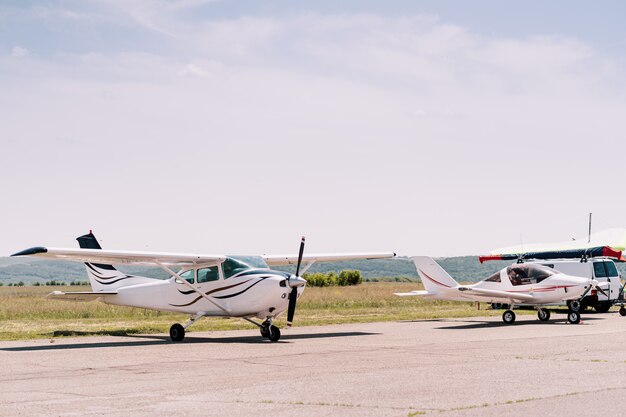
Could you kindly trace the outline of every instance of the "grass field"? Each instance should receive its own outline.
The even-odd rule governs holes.
[[[86,287],[0,287],[0,340],[7,340],[85,335],[111,334],[118,335],[144,333],[166,333],[173,322],[186,322],[187,316],[141,309],[107,305],[99,302],[80,303],[45,299],[45,295],[53,290],[70,291],[84,291]],[[459,302],[425,301],[417,297],[396,297],[393,293],[421,289],[418,283],[405,283],[379,282],[367,283],[352,287],[308,287],[299,301],[294,322],[295,326],[364,322],[500,315],[501,311],[489,310],[485,304],[478,310],[476,304]],[[250,324],[240,319],[204,318],[191,327],[190,331],[204,331],[255,328]],[[280,327],[284,325],[284,319],[277,322]]]

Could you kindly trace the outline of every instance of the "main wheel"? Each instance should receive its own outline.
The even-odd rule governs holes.
[[[578,324],[580,321],[580,314],[576,311],[569,311],[568,314],[567,318],[569,323],[572,324]]]
[[[622,306],[619,311],[619,314],[622,316],[626,316],[626,308]]]
[[[599,302],[598,304],[594,305],[594,310],[598,313],[606,313],[610,310],[611,306],[610,302]]]
[[[538,317],[540,321],[548,321],[550,318],[550,311],[541,309],[543,310],[541,310],[538,311]]]
[[[279,328],[273,325],[268,328],[269,333],[268,337],[270,341],[275,342],[277,342],[279,340],[281,335],[280,330]]]
[[[513,324],[515,321],[515,317],[516,319],[515,313],[511,310],[507,310],[503,313],[502,318],[502,320],[507,324]]]
[[[183,340],[185,336],[185,330],[184,328],[181,324],[177,323],[171,326],[170,331],[170,336],[171,340],[175,342],[179,342]]]
[[[571,300],[567,302],[568,309],[571,311],[578,312],[580,312],[582,308],[582,304],[580,300]]]

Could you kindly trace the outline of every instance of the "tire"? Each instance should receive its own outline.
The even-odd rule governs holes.
[[[173,342],[180,342],[184,339],[185,335],[185,330],[184,328],[181,324],[177,323],[171,326],[170,331],[170,337]]]
[[[579,312],[583,309],[582,302],[579,300],[571,300],[567,302],[567,304],[569,311]]]
[[[515,313],[511,310],[507,310],[503,313],[502,318],[503,322],[507,324],[513,324],[515,321]]]
[[[547,310],[539,310],[538,313],[538,317],[540,321],[542,321],[547,322],[550,318],[551,313]]]
[[[280,330],[279,328],[273,325],[268,328],[269,332],[268,339],[273,342],[277,342],[279,340],[281,335]]]
[[[269,336],[269,326],[261,326],[260,329],[261,336],[264,338],[268,338]]]
[[[626,309],[625,307],[621,307],[619,311],[619,314],[622,316],[626,316]]]
[[[594,306],[594,310],[598,313],[606,313],[610,310],[611,306],[611,304],[607,302],[603,302],[595,305]]]
[[[569,311],[567,317],[568,322],[571,324],[576,324],[580,323],[580,314],[576,311]]]

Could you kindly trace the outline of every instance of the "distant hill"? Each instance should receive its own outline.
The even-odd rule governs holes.
[[[0,283],[7,284],[21,281],[28,285],[38,282],[43,283],[53,280],[62,282],[87,281],[87,277],[84,265],[78,262],[39,260],[29,258],[0,258]],[[353,269],[360,270],[366,280],[371,279],[390,277],[398,277],[407,279],[418,280],[415,266],[409,258],[400,257],[391,259],[363,260],[315,264],[306,272],[337,272],[347,269]],[[475,282],[485,278],[500,269],[510,264],[510,262],[502,261],[489,262],[481,265],[478,261],[476,256],[437,258],[437,260],[450,275],[459,281],[468,282]],[[118,268],[127,273],[152,277],[160,279],[168,278],[168,274],[158,268],[134,266],[123,266]],[[626,264],[617,264],[622,276],[626,275]],[[295,267],[290,266],[276,268],[290,272],[295,272]]]

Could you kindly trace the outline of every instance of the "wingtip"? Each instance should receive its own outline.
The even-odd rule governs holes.
[[[10,255],[12,257],[21,256],[25,256],[34,255],[47,252],[47,248],[43,247],[32,247]]]

